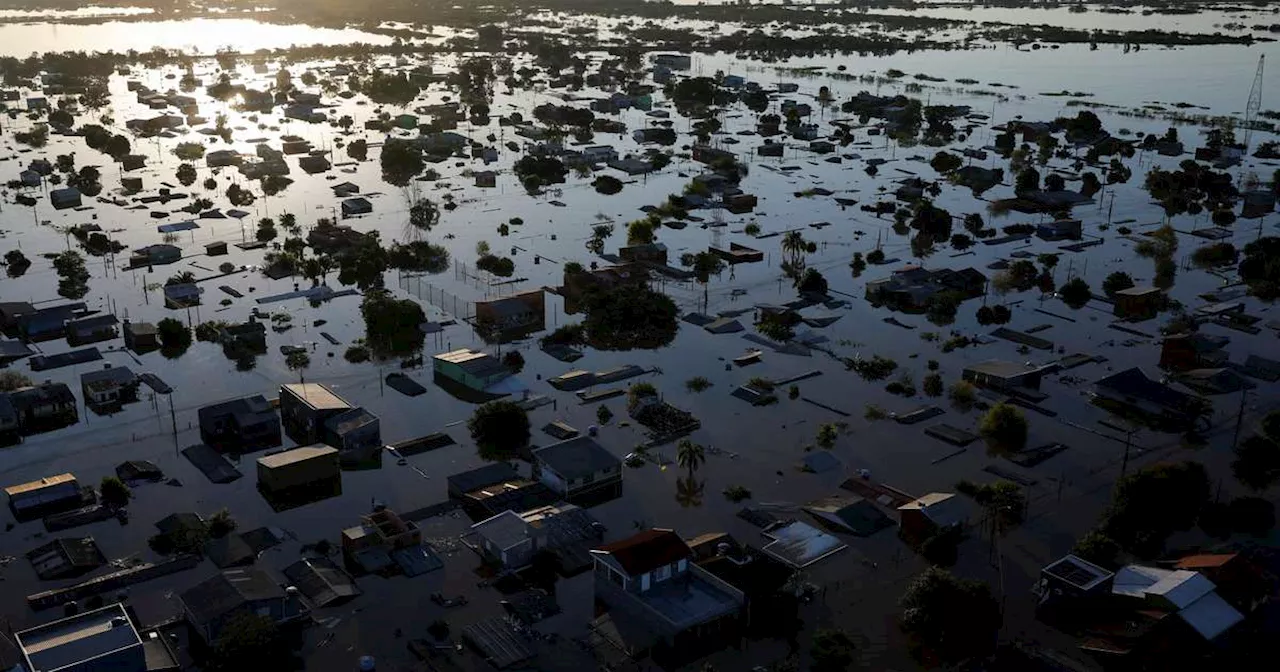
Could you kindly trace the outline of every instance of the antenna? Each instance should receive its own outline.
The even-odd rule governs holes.
[[[1258,115],[1261,109],[1263,79],[1265,60],[1265,55],[1261,55],[1259,59],[1257,70],[1246,108],[1244,123],[1245,128],[1244,141],[1244,149],[1246,154],[1250,146],[1252,131]]]

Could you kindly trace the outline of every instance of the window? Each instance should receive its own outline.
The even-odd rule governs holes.
[[[656,582],[661,582],[670,578],[671,574],[671,565],[664,565],[657,568],[653,573]]]
[[[677,562],[677,573],[683,573],[687,568],[687,560],[682,559]]]
[[[595,477],[593,473],[585,475],[582,479],[582,484],[587,485],[593,482]]]

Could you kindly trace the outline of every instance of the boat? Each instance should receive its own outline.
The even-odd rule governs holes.
[[[758,350],[750,350],[740,356],[736,357],[732,360],[733,364],[741,367],[761,362],[762,351],[757,349]]]

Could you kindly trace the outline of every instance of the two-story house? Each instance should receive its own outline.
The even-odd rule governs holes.
[[[610,619],[626,621],[629,631],[639,629],[645,632],[622,643],[634,654],[649,649],[657,659],[689,655],[717,648],[738,636],[745,596],[741,591],[695,564],[693,551],[679,535],[668,529],[651,529],[590,551],[594,562],[594,587],[596,600],[608,607]]]
[[[621,495],[623,478],[620,459],[588,437],[581,436],[538,449],[533,451],[533,473],[536,478],[567,501],[580,505],[608,500]]]

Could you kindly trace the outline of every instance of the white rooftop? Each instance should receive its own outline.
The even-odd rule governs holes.
[[[806,567],[828,556],[848,547],[836,537],[803,522],[795,521],[777,528],[766,531],[763,536],[773,540],[762,549],[794,567],[801,568]]]

